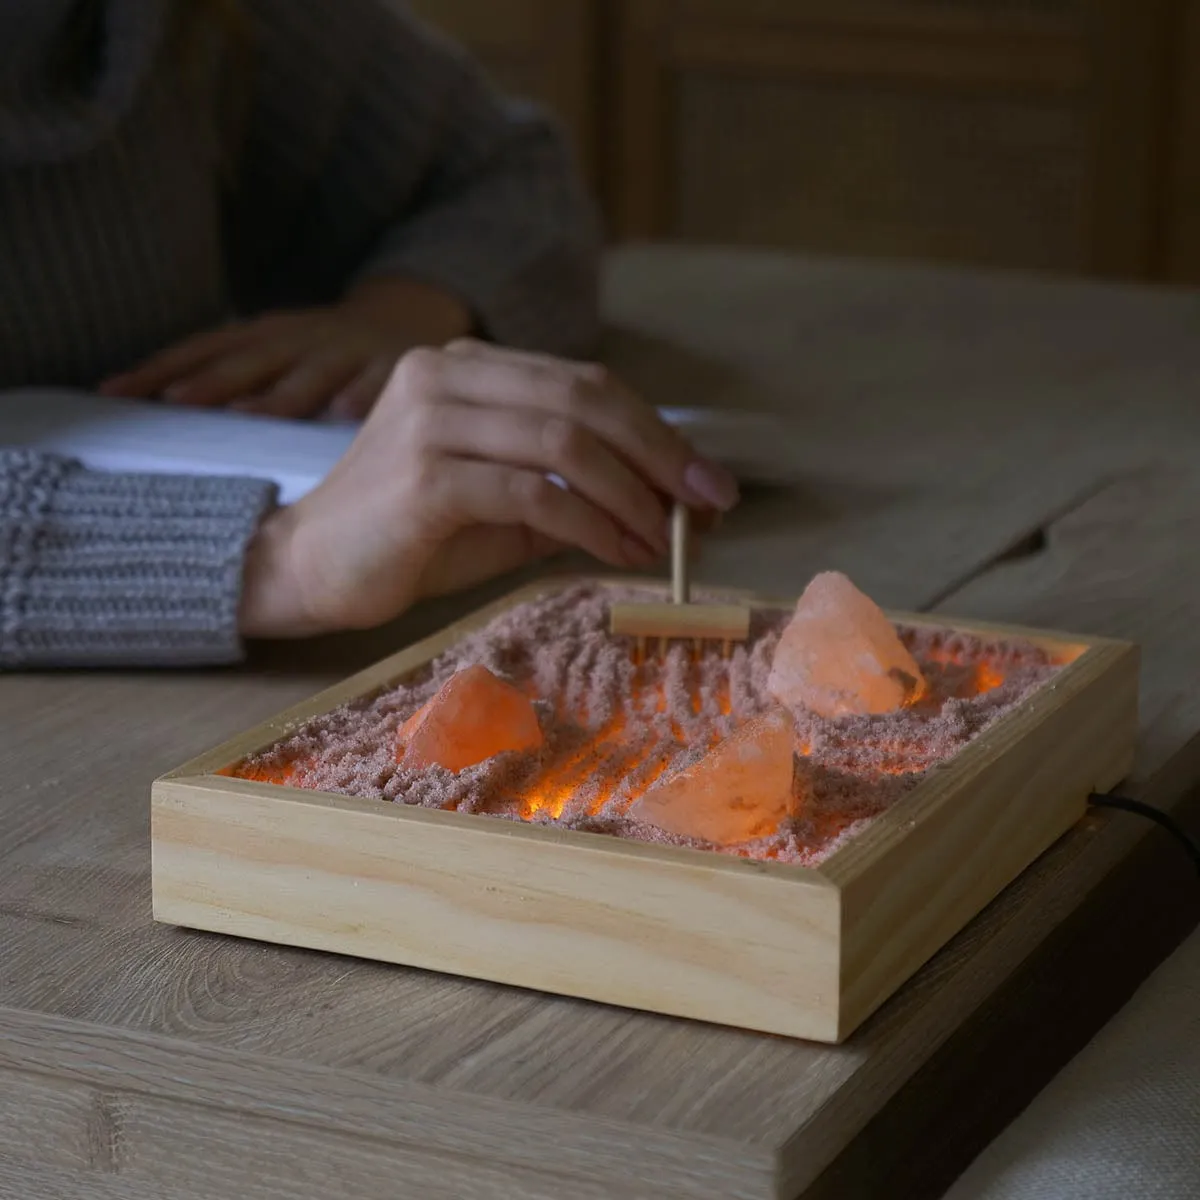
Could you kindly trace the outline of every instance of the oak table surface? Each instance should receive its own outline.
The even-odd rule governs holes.
[[[148,787],[156,775],[513,586],[514,579],[419,610],[378,634],[261,651],[248,666],[229,672],[12,675],[0,678],[0,1197],[198,1200],[238,1197],[533,1197],[539,1200],[787,1198],[820,1191],[819,1177],[862,1131],[1150,836],[1131,818],[1099,813],[1057,844],[841,1048],[793,1042],[415,971],[165,928],[150,922]],[[1130,638],[1143,644],[1141,744],[1127,794],[1182,812],[1200,780],[1200,569],[1193,560],[1200,524],[1200,299],[1134,289],[648,246],[614,255],[607,282],[611,362],[657,402],[763,408],[793,417],[796,487],[753,492],[707,544],[698,577],[782,596],[796,593],[817,569],[840,567],[886,605]]]

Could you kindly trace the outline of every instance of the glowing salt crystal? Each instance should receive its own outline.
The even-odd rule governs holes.
[[[403,746],[402,767],[421,769],[437,764],[455,773],[503,752],[532,750],[541,746],[544,738],[533,705],[522,693],[483,667],[476,665],[460,670],[443,685],[436,695],[404,724],[399,734]]]
[[[792,807],[794,728],[790,714],[781,708],[750,720],[708,752],[699,762],[650,787],[630,808],[628,815],[673,834],[706,840],[719,845],[730,845],[773,834]]]
[[[774,698],[791,707],[802,706],[823,717],[893,712],[925,688],[920,670],[885,614],[841,573],[829,572],[816,575],[805,591],[777,646],[766,688]]]

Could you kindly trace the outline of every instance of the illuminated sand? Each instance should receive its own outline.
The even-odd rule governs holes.
[[[1042,650],[1020,642],[987,643],[972,637],[926,630],[900,630],[928,685],[920,700],[896,713],[827,719],[795,710],[797,763],[792,810],[769,835],[721,848],[630,820],[627,810],[651,785],[693,765],[723,738],[776,705],[766,686],[776,645],[789,612],[756,612],[749,642],[725,661],[715,650],[694,663],[687,648],[676,646],[663,658],[635,665],[628,644],[607,634],[607,608],[614,592],[584,585],[514,608],[443,655],[417,679],[309,722],[300,732],[231,772],[238,776],[389,801],[546,823],[650,841],[704,847],[747,856],[815,865],[919,782],[928,768],[946,759],[1053,676],[1058,667]],[[457,670],[477,664],[512,682],[534,702],[545,738],[541,750],[499,756],[459,772],[402,767],[399,729]]]

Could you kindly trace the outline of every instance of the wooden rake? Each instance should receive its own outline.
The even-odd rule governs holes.
[[[644,661],[648,643],[657,639],[661,654],[670,640],[691,640],[697,658],[702,654],[704,641],[720,641],[723,657],[729,657],[733,641],[746,641],[749,633],[750,608],[742,605],[707,605],[691,603],[688,553],[690,532],[690,512],[686,505],[676,504],[673,511],[671,544],[672,554],[672,602],[615,604],[610,607],[609,620],[610,633],[615,636],[633,636],[636,640],[638,662]]]

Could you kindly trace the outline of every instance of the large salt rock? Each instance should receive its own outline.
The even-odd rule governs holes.
[[[877,714],[895,711],[925,688],[919,668],[883,611],[840,573],[829,572],[817,575],[804,592],[776,650],[766,688],[774,698],[793,708],[804,707],[821,716],[831,718],[855,714]]]
[[[455,773],[503,752],[535,750],[543,744],[543,735],[532,703],[518,690],[478,664],[457,672],[440,688],[436,695],[404,724],[399,734],[403,750],[401,766],[420,770],[437,764]]]
[[[781,708],[750,720],[716,746],[697,763],[650,787],[631,807],[627,815],[677,835],[706,840],[719,845],[730,845],[773,834],[790,810],[792,799],[794,730],[791,715]]]

